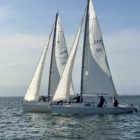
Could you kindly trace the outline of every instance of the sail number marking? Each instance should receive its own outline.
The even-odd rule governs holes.
[[[97,44],[102,43],[102,39],[98,39],[100,40],[94,40],[94,44]]]
[[[97,53],[102,52],[102,48],[96,48],[96,51],[99,52]]]
[[[100,40],[94,40],[94,45],[101,44],[103,44],[102,39],[98,39]],[[96,48],[96,52],[101,53],[103,50],[101,47],[99,48],[100,47]]]

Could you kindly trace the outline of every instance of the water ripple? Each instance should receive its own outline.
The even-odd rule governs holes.
[[[132,140],[132,139],[136,140],[140,139],[140,113],[133,114],[119,115],[105,115],[83,116],[59,116],[48,114],[27,113],[23,113],[21,104],[23,99],[19,98],[0,98],[0,139],[5,140],[3,139],[10,140],[17,140],[21,139],[28,140],[47,140],[45,139],[54,140],[94,140],[92,139],[99,140],[125,140],[123,139]],[[140,97],[127,97],[128,101],[133,99],[133,100],[140,108],[140,102],[139,104]]]

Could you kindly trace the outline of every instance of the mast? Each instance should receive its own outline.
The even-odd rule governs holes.
[[[58,15],[59,14],[57,11],[56,15],[55,24],[54,30],[53,41],[52,47],[51,58],[50,66],[49,77],[48,90],[48,101],[50,101],[50,92],[51,80],[51,76],[52,70],[51,72],[52,68],[52,62],[54,50],[55,43],[56,33],[56,28]]]
[[[84,69],[84,65],[85,53],[86,39],[87,27],[89,15],[89,4],[90,0],[87,0],[87,4],[86,15],[85,24],[84,37],[83,48],[82,61],[81,75],[81,84],[80,95],[81,99],[80,99],[82,103],[83,99],[83,94],[82,96],[83,92],[83,79]]]

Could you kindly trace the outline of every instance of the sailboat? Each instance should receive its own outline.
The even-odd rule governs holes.
[[[99,96],[106,95],[114,97],[112,96],[117,96],[117,93],[113,82],[111,73],[109,67],[106,54],[102,36],[98,21],[95,10],[93,6],[92,0],[88,0],[85,17],[84,41],[83,46],[82,66],[81,79],[81,87],[80,96],[81,102],[79,103],[71,103],[69,102],[66,104],[59,105],[53,104],[51,106],[52,113],[61,114],[111,114],[130,113],[135,112],[136,108],[132,106],[122,106],[114,107],[110,106],[102,107],[97,107],[97,105],[93,103],[84,101],[84,96],[87,95],[101,95]],[[80,26],[80,27],[70,53],[63,73],[52,101],[56,102],[60,100],[67,101],[69,101],[70,97],[70,91],[69,93],[70,85],[70,78],[72,74],[73,64],[74,66],[74,61],[78,45],[78,41],[79,39],[82,26],[82,22]],[[64,87],[66,88],[61,88]]]
[[[31,82],[25,95],[23,105],[23,110],[26,112],[50,112],[50,102],[54,93],[56,89],[61,76],[65,66],[68,56],[66,43],[64,34],[60,19],[59,15],[57,12],[55,20],[55,24],[50,34],[47,42],[44,49],[38,64],[36,70],[34,74]],[[53,38],[51,55],[50,64],[49,78],[48,87],[48,94],[47,101],[45,98],[45,101],[39,101],[39,94],[42,76],[43,71],[44,69],[45,61],[52,34],[53,32]],[[72,78],[71,76],[70,91],[70,95],[74,95],[74,91],[72,82]]]

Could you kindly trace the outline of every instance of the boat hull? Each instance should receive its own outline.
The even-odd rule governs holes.
[[[50,103],[49,102],[39,103],[40,102],[36,103],[32,102],[34,103],[23,103],[22,107],[23,105],[23,111],[26,112],[36,112],[37,113],[38,112],[43,113],[47,113],[51,112]]]
[[[83,104],[82,105],[80,104],[71,104],[69,105],[51,105],[51,110],[53,114],[68,114],[66,115],[75,114],[84,114],[82,115],[87,114],[117,114],[132,113],[136,110],[135,109],[134,107],[101,107],[91,106],[87,106]]]

